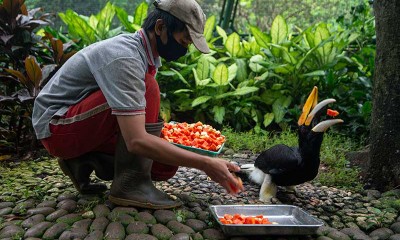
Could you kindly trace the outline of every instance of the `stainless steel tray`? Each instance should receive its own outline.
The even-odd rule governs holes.
[[[297,206],[289,205],[213,205],[209,207],[212,214],[220,226],[224,234],[231,236],[250,235],[312,235],[319,227],[323,225],[322,221],[312,216]],[[254,216],[262,214],[263,216],[268,218],[271,222],[275,222],[278,224],[223,224],[217,219],[221,218],[226,214],[236,214],[236,213],[248,216]]]

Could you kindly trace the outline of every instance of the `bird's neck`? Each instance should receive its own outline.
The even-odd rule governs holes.
[[[318,167],[320,163],[320,151],[321,145],[311,145],[307,146],[300,146],[300,153],[302,157],[304,165],[309,166],[311,167],[316,166]]]

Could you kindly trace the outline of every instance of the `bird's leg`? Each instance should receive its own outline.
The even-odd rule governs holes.
[[[277,186],[272,182],[272,178],[271,175],[267,174],[265,174],[265,177],[263,182],[261,186],[260,193],[260,201],[264,202],[265,203],[271,203],[271,199],[276,196],[277,190]]]

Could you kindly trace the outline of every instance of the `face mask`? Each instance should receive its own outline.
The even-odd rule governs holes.
[[[185,55],[187,52],[187,48],[184,47],[176,41],[172,34],[168,34],[168,40],[167,44],[163,44],[160,37],[156,33],[157,49],[157,50],[160,56],[166,60],[167,62],[174,61]]]

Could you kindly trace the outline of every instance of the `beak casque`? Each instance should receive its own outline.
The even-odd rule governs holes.
[[[307,99],[306,102],[303,107],[301,116],[300,117],[298,121],[298,125],[300,126],[304,124],[305,123],[310,112],[317,104],[318,100],[318,89],[315,85],[314,87]],[[310,124],[309,122],[308,124]]]

